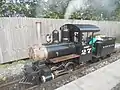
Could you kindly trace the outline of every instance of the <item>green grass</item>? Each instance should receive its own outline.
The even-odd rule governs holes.
[[[0,64],[0,68],[7,68],[13,65],[20,64],[25,64],[27,62],[24,60],[19,60],[21,61],[17,61],[10,63]]]
[[[0,64],[0,68],[6,68],[11,64],[2,64],[1,66]]]

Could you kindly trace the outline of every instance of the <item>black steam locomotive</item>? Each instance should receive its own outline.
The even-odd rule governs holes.
[[[30,58],[34,59],[35,60],[32,64],[32,66],[25,66],[25,75],[27,82],[32,82],[37,80],[40,81],[45,82],[49,80],[53,79],[57,76],[65,73],[74,70],[75,66],[79,65],[88,61],[92,61],[92,60],[101,58],[106,56],[110,56],[110,55],[114,50],[115,42],[115,38],[113,37],[109,37],[97,35],[95,37],[94,33],[97,32],[101,31],[100,30],[97,26],[88,24],[66,24],[60,27],[61,34],[58,33],[60,32],[56,30],[53,31],[51,36],[49,35],[47,35],[47,42],[49,43],[45,44],[41,45],[42,46],[31,47],[29,53]],[[60,36],[60,38],[59,38],[59,34]],[[61,38],[61,40],[58,40],[60,39]]]

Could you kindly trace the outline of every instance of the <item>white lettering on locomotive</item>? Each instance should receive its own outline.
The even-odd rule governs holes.
[[[85,55],[91,53],[92,48],[88,47],[90,48],[84,48],[82,51],[81,55]]]
[[[85,55],[86,53],[86,49],[82,50],[82,51],[81,55]]]
[[[92,48],[89,48],[87,49],[88,53],[91,53]]]
[[[115,45],[113,44],[109,45],[103,46],[103,48],[113,47]]]

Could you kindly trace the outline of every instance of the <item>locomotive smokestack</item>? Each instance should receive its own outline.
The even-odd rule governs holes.
[[[52,33],[52,37],[53,39],[52,43],[59,43],[59,31],[58,30],[54,30]]]

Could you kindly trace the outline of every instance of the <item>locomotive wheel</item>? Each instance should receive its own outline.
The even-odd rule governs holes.
[[[50,76],[46,77],[47,76],[42,75],[41,78],[42,83],[44,83],[49,80],[47,80]],[[54,79],[56,77],[52,74],[54,73],[51,73],[51,78],[50,80]]]
[[[68,71],[72,72],[73,70],[74,72],[74,63],[72,62],[68,62],[65,66],[65,70]]]
[[[41,80],[43,83],[46,82],[46,79],[44,75],[42,77],[41,75]]]

